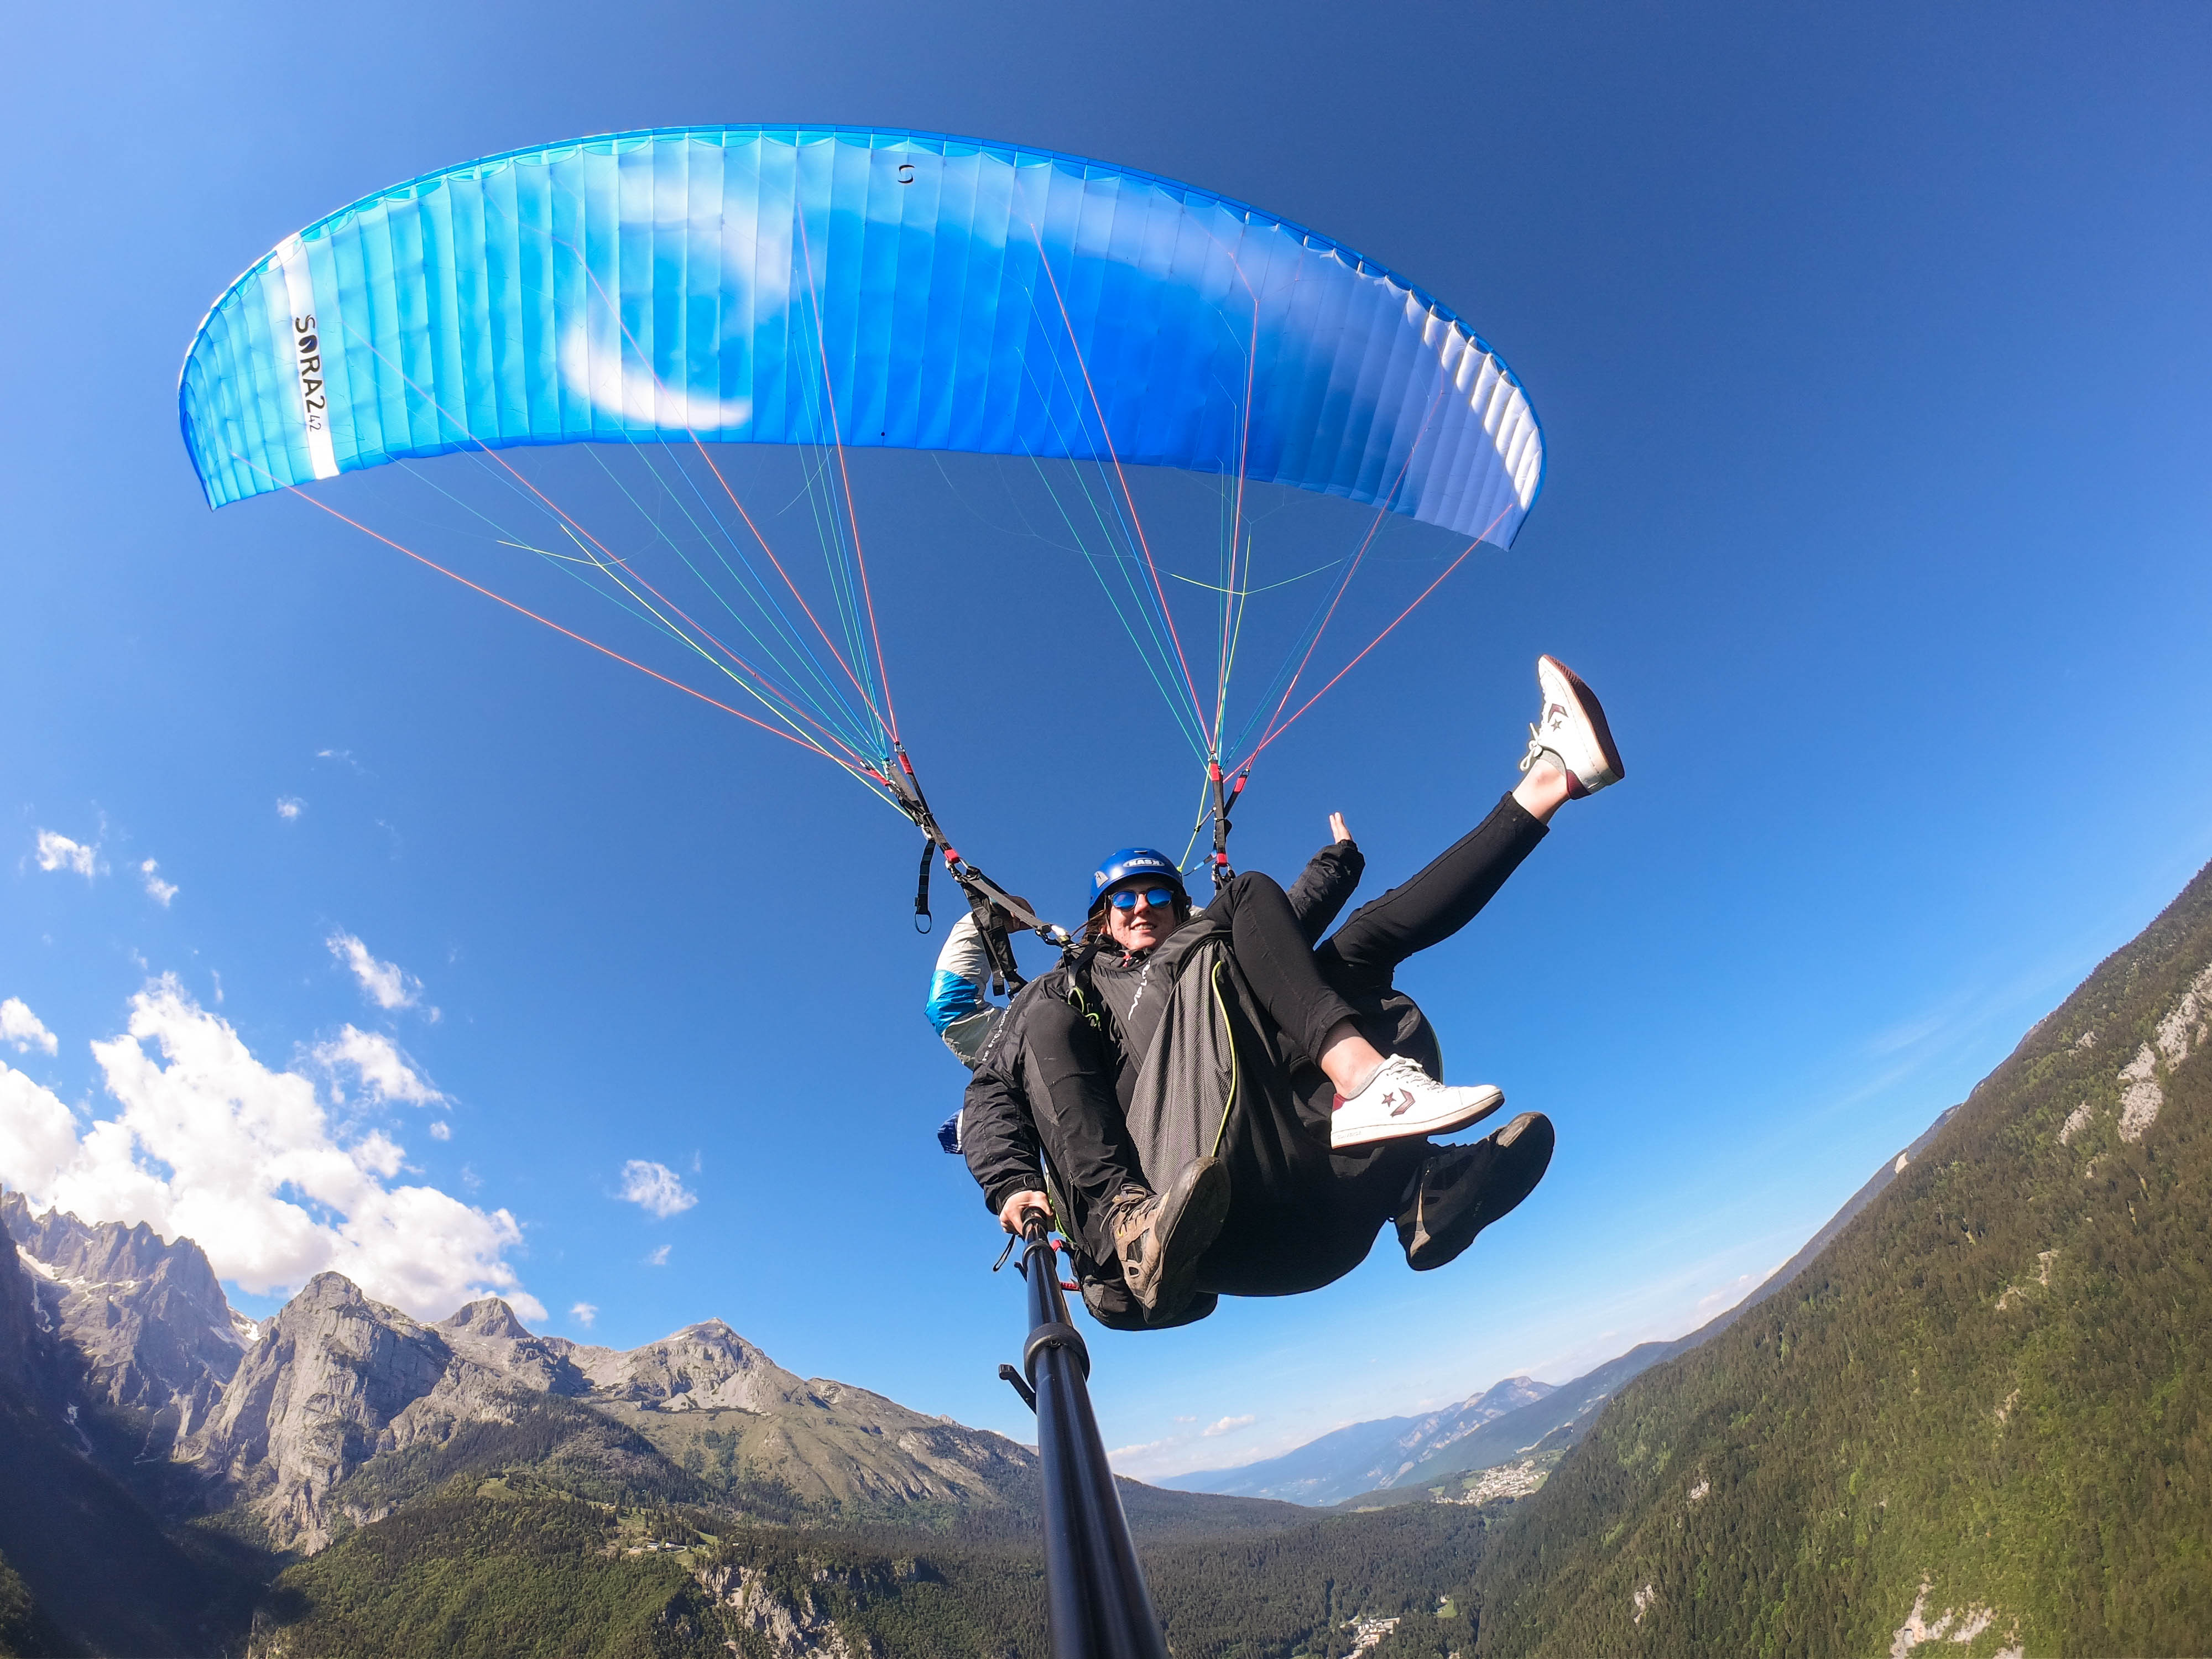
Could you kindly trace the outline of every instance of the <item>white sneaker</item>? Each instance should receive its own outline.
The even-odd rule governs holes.
[[[1340,1101],[1334,1111],[1331,1125],[1331,1148],[1342,1149],[1390,1139],[1452,1133],[1497,1111],[1504,1103],[1503,1091],[1493,1085],[1447,1086],[1432,1080],[1415,1062],[1400,1054],[1388,1057],[1360,1094]]]
[[[1587,686],[1568,668],[1547,654],[1538,658],[1537,672],[1544,702],[1538,722],[1531,724],[1528,751],[1519,765],[1524,773],[1540,760],[1547,759],[1569,775],[1571,799],[1587,795],[1621,780],[1626,769],[1613,740],[1601,705]]]

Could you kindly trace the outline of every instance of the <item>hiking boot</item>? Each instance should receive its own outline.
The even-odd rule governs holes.
[[[1414,1061],[1400,1054],[1388,1057],[1364,1089],[1353,1097],[1339,1099],[1332,1115],[1330,1139],[1333,1151],[1396,1139],[1447,1133],[1463,1128],[1497,1110],[1504,1103],[1503,1091],[1491,1085],[1451,1087],[1433,1081]]]
[[[1218,1298],[1215,1293],[1200,1291],[1192,1294],[1180,1310],[1154,1316],[1146,1314],[1136,1303],[1120,1280],[1085,1279],[1082,1285],[1082,1298],[1091,1316],[1105,1328],[1118,1331],[1139,1331],[1170,1328],[1199,1322],[1211,1316],[1217,1309]]]
[[[1227,1167],[1211,1157],[1193,1159],[1184,1166],[1165,1194],[1158,1197],[1140,1188],[1127,1188],[1111,1201],[1111,1225],[1127,1286],[1152,1324],[1173,1316],[1190,1300],[1196,1265],[1218,1234],[1229,1206],[1230,1186]]]
[[[1569,668],[1546,654],[1538,659],[1537,672],[1544,702],[1538,722],[1531,724],[1528,751],[1519,764],[1524,774],[1540,761],[1547,761],[1568,775],[1570,798],[1582,798],[1622,779],[1626,769],[1613,740],[1601,705],[1587,686]]]
[[[1493,1134],[1471,1145],[1440,1148],[1422,1164],[1413,1197],[1395,1221],[1409,1267],[1418,1272],[1439,1267],[1462,1254],[1484,1228],[1516,1207],[1537,1185],[1548,1167],[1556,1139],[1552,1124],[1542,1114],[1524,1112]]]

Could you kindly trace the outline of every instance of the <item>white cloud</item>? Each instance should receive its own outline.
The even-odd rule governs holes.
[[[625,1201],[635,1202],[657,1218],[665,1218],[690,1208],[697,1202],[696,1196],[685,1189],[675,1171],[656,1162],[632,1159],[624,1164],[620,1196]]]
[[[97,845],[83,845],[58,833],[41,829],[36,831],[35,857],[40,868],[47,872],[70,871],[91,880],[96,872]]]
[[[366,995],[385,1011],[411,1007],[420,1000],[421,983],[394,963],[376,959],[358,937],[340,931],[332,933],[325,941],[329,949],[356,976]]]
[[[158,874],[158,862],[148,858],[139,866],[146,892],[166,908],[180,889],[175,884],[161,879]]]
[[[279,797],[276,804],[276,811],[280,818],[288,821],[297,820],[307,805],[300,797]]]
[[[348,1023],[336,1040],[319,1044],[312,1050],[312,1058],[332,1072],[341,1066],[352,1066],[369,1096],[375,1100],[423,1105],[441,1103],[445,1098],[414,1069],[391,1039],[380,1034],[362,1031]]]
[[[441,1119],[430,1124],[428,1132],[433,1139],[441,1141],[449,1141],[452,1135],[452,1129],[449,1122]]]
[[[1140,1457],[1182,1443],[1179,1438],[1171,1438],[1133,1444],[1111,1449],[1108,1454],[1109,1460]]]
[[[569,1311],[571,1318],[577,1323],[588,1329],[594,1326],[599,1309],[595,1304],[580,1301],[573,1305]]]
[[[505,1258],[522,1244],[520,1226],[507,1210],[478,1210],[433,1187],[387,1185],[402,1168],[403,1149],[380,1132],[344,1142],[325,1115],[310,1078],[264,1066],[225,1020],[196,1005],[173,976],[161,976],[133,997],[126,1033],[91,1046],[118,1112],[80,1131],[70,1109],[52,1093],[0,1063],[0,1178],[42,1209],[56,1204],[88,1221],[145,1222],[165,1237],[191,1237],[206,1251],[218,1275],[259,1295],[297,1286],[321,1270],[342,1272],[369,1296],[434,1319],[481,1295],[501,1295],[526,1320],[547,1316]]]
[[[51,1056],[58,1054],[58,1039],[20,999],[11,997],[0,1003],[0,1041],[12,1042],[18,1052],[27,1052],[35,1046]]]
[[[1212,1437],[1223,1436],[1249,1426],[1257,1420],[1255,1413],[1234,1417],[1225,1416],[1206,1427],[1201,1432],[1205,1437]]]
[[[672,1247],[665,1243],[648,1254],[644,1260],[644,1265],[659,1267],[666,1265]]]

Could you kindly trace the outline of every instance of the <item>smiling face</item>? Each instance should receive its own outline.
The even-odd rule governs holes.
[[[1147,894],[1163,890],[1164,884],[1157,875],[1132,878],[1118,884],[1105,896],[1107,936],[1128,954],[1151,950],[1164,941],[1177,925],[1175,903],[1171,896],[1166,904],[1153,905]],[[1114,903],[1115,896],[1127,895],[1134,901],[1127,909]]]

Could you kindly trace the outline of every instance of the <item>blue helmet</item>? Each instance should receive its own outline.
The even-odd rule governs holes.
[[[1134,876],[1157,875],[1187,900],[1188,895],[1180,872],[1175,862],[1153,848],[1130,846],[1110,854],[1094,872],[1087,914],[1096,912],[1106,891]]]

